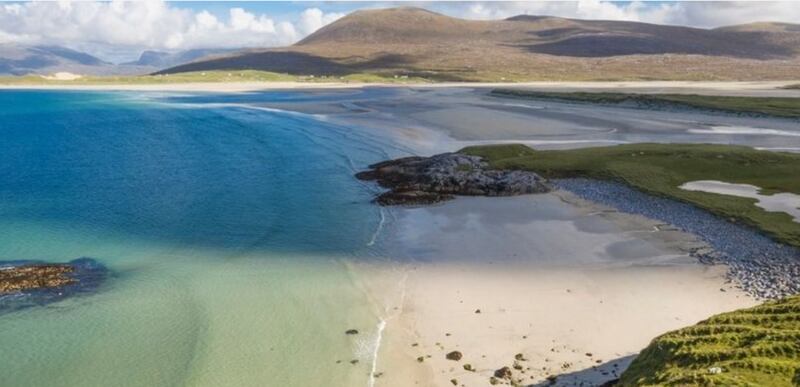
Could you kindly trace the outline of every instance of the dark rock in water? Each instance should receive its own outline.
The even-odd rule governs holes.
[[[93,259],[89,258],[81,258],[65,263],[48,263],[37,261],[0,261],[0,313],[9,312],[33,306],[43,305],[78,295],[94,293],[108,275],[107,268]]]
[[[494,372],[494,375],[496,378],[510,380],[512,377],[512,372],[510,368],[506,366],[499,369]]]
[[[409,157],[377,163],[370,166],[370,170],[358,173],[356,177],[362,180],[377,181],[380,186],[391,190],[378,196],[375,201],[382,205],[420,205],[431,204],[453,199],[455,195],[478,196],[509,196],[547,192],[551,189],[540,176],[532,172],[522,171],[492,170],[481,157],[454,153],[446,153],[428,157]]]
[[[77,280],[67,275],[74,270],[72,266],[65,264],[26,264],[19,266],[7,267],[0,270],[0,294],[4,294],[20,292],[27,290],[43,288],[54,288],[73,283]]]
[[[350,335],[355,335],[359,333],[359,331],[355,329],[350,329],[346,331],[345,334]]]
[[[461,352],[459,351],[453,351],[447,354],[446,355],[446,359],[456,361],[460,361],[463,356]]]

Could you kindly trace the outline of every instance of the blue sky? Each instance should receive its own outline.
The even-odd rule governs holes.
[[[381,8],[405,5],[422,7],[452,16],[471,19],[498,19],[521,14],[547,15],[586,19],[625,20],[706,28],[760,21],[800,22],[800,5],[796,2],[758,2],[736,1],[698,2],[643,2],[639,1],[609,2],[600,0],[495,2],[490,1],[458,2],[419,1],[415,2],[325,2],[321,1],[267,2],[230,2],[218,1],[166,2],[159,0],[128,2],[118,0],[110,2],[81,1],[35,2],[0,2],[0,43],[33,44],[57,44],[86,51],[107,60],[117,62],[134,59],[145,49],[172,51],[196,48],[213,48],[268,47],[289,45],[354,10],[366,8]]]

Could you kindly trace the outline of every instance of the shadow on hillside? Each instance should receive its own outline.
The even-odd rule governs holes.
[[[763,35],[759,32],[733,32],[727,33],[699,32],[679,32],[686,37],[678,39],[657,34],[639,34],[632,36],[625,31],[618,35],[579,28],[559,28],[528,33],[539,38],[549,38],[554,40],[540,43],[522,44],[512,44],[507,46],[520,48],[529,52],[548,55],[592,58],[629,55],[649,55],[672,54],[720,56],[749,59],[772,59],[792,57],[794,53],[790,48],[766,43]]]
[[[554,386],[558,387],[575,386],[591,387],[594,386],[612,386],[621,374],[630,364],[637,355],[630,355],[622,357],[585,369],[558,375],[555,381],[545,381],[540,383],[529,385],[529,387],[545,387]]]
[[[369,71],[403,70],[411,68],[412,62],[411,56],[396,54],[386,54],[370,59],[365,60],[355,57],[334,60],[306,53],[287,51],[267,51],[261,52],[246,53],[233,57],[226,57],[186,64],[161,71],[154,74],[162,74],[195,71],[228,70],[234,71],[241,70],[258,70],[297,75],[306,75],[313,74],[337,76],[341,76]]]

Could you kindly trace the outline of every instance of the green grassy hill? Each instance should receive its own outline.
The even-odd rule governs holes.
[[[691,385],[716,386],[800,386],[800,296],[794,296],[779,301],[769,302],[756,307],[717,315],[690,327],[671,332],[656,338],[640,354],[622,375],[618,386],[687,386]]]
[[[501,169],[521,169],[534,171],[548,178],[581,177],[616,180],[648,193],[672,198],[690,203],[727,218],[735,219],[760,229],[780,241],[800,247],[800,223],[794,222],[790,215],[780,212],[768,212],[756,206],[754,199],[679,189],[679,185],[698,180],[717,180],[732,183],[751,184],[762,188],[764,193],[788,192],[800,195],[800,180],[797,175],[800,170],[800,154],[761,151],[741,146],[698,144],[649,144],[645,143],[569,150],[536,151],[523,145],[503,145],[468,147],[460,152],[486,157],[493,167]]]

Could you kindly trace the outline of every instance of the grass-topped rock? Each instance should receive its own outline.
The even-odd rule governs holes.
[[[752,308],[717,315],[690,327],[671,332],[654,339],[650,345],[644,349],[621,376],[618,386],[692,386],[696,385],[737,386],[800,386],[800,296],[793,296],[782,300],[771,302]]]

